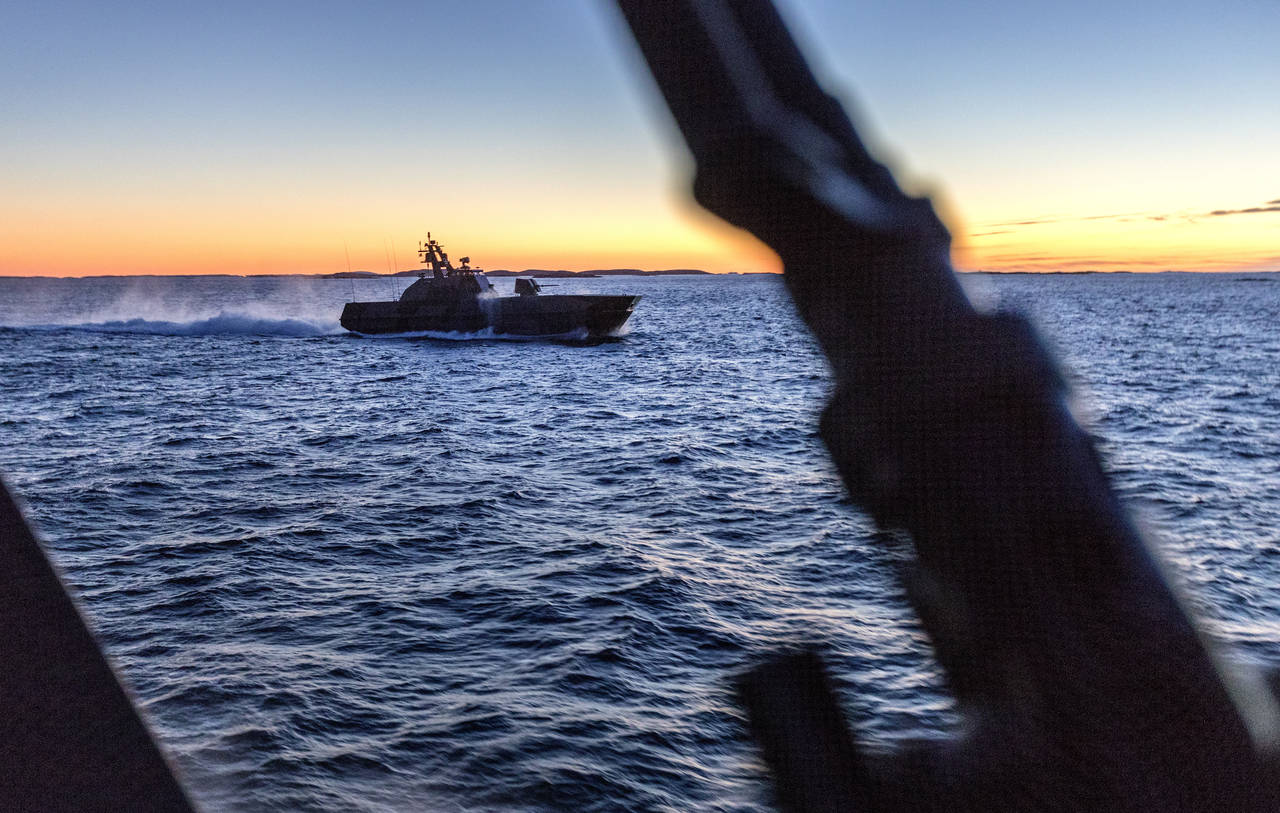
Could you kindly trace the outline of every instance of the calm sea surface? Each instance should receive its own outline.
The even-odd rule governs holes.
[[[861,730],[875,739],[933,730],[947,725],[951,710],[870,524],[848,504],[815,435],[815,417],[829,385],[826,368],[774,277],[565,280],[546,293],[612,292],[644,295],[624,338],[595,346],[485,339],[368,339],[343,334],[336,317],[347,298],[388,299],[405,281],[227,278],[0,279],[0,465],[198,800],[209,810],[759,810],[769,802],[765,781],[726,686],[731,674],[784,643],[813,640],[824,645]],[[1031,312],[1065,363],[1120,489],[1160,539],[1215,633],[1251,660],[1280,663],[1280,274],[968,277],[981,301]]]

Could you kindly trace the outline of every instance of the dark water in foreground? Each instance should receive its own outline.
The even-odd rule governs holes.
[[[643,293],[626,337],[593,347],[540,342],[368,339],[342,335],[335,321],[351,283],[313,279],[0,280],[0,463],[199,801],[210,810],[757,810],[769,797],[725,682],[734,671],[783,642],[808,639],[825,645],[863,731],[881,739],[945,726],[949,709],[893,579],[894,563],[870,541],[872,527],[848,505],[813,432],[827,372],[773,277],[580,279],[553,290]],[[1070,366],[1120,488],[1154,528],[1218,635],[1256,661],[1280,659],[1280,275],[971,277],[984,298],[1033,312]],[[390,296],[386,280],[357,282],[360,299]]]

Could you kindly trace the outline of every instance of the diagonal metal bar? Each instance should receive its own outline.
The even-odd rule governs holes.
[[[191,804],[173,772],[6,489],[0,483],[0,659],[0,704],[4,717],[0,741],[0,811],[192,811]]]

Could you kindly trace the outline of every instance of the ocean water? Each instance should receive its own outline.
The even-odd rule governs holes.
[[[767,783],[728,688],[732,675],[782,645],[804,640],[822,645],[862,735],[877,741],[945,728],[952,710],[872,525],[848,503],[814,432],[829,383],[826,367],[773,276],[561,280],[547,293],[612,292],[644,295],[623,337],[597,345],[459,337],[372,339],[344,334],[336,320],[344,300],[389,298],[404,281],[253,278],[0,279],[0,466],[200,805],[210,810],[508,810],[753,811],[770,805]],[[1280,664],[1280,274],[1160,275],[967,276],[980,302],[1031,312],[1064,363],[1119,489],[1158,539],[1214,634],[1252,661]]]

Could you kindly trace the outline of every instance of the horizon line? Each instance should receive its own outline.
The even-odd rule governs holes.
[[[360,276],[348,276],[346,272],[312,272],[300,271],[265,273],[204,272],[140,273],[105,273],[70,275],[9,273],[0,271],[0,279],[93,279],[116,278],[212,277],[258,278],[281,277],[310,277],[335,280],[354,279],[392,278],[409,276],[414,272],[365,272]],[[1164,269],[1158,270],[1104,269],[1067,270],[980,269],[952,269],[959,274],[1024,275],[1097,275],[1120,274],[1145,275],[1168,274],[1280,274],[1280,269]],[[585,276],[599,271],[612,272],[603,276],[758,276],[762,275],[783,276],[783,271],[709,271],[693,268],[671,269],[636,269],[634,274],[616,273],[620,270],[634,269],[602,268],[571,271],[564,269],[527,269],[514,273],[507,269],[495,269],[491,272],[518,275],[528,272],[565,273]],[[655,274],[654,272],[688,271],[696,273],[676,274]]]

